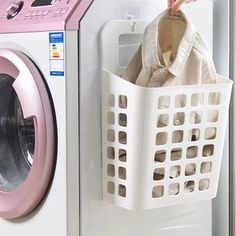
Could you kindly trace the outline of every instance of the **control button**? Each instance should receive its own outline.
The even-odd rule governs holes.
[[[49,11],[50,10],[44,10],[42,13],[42,15],[47,15]]]
[[[60,8],[56,10],[55,14],[60,14],[62,9]]]
[[[7,19],[11,19],[17,15],[21,10],[23,8],[24,2],[22,1],[18,2],[13,2],[7,9]]]
[[[60,13],[63,14],[65,14],[68,10],[70,8],[63,8]]]
[[[30,11],[24,16],[28,17],[31,16],[31,11]]]
[[[39,16],[43,15],[42,14],[42,10],[41,10],[39,11],[38,11],[36,15]]]
[[[31,16],[36,16],[38,11],[33,11],[35,12],[32,12]]]

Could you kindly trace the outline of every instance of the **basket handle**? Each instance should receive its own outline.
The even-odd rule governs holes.
[[[117,71],[117,68],[119,64],[119,39],[121,35],[128,35],[143,34],[145,30],[145,29],[150,22],[149,21],[133,20],[115,20],[107,22],[103,28],[101,35],[101,47],[102,65],[103,69],[113,72]]]

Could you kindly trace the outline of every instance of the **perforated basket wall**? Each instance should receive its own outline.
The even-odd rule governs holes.
[[[152,88],[143,88],[128,82],[104,69],[102,75],[102,107],[103,175],[103,193],[104,199],[126,209],[149,209],[187,203],[193,201],[214,198],[216,195],[221,164],[232,82],[224,78],[219,78],[218,84]],[[123,21],[124,25],[131,24]],[[110,35],[105,31],[104,36]]]

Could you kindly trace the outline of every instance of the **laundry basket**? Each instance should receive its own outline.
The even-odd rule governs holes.
[[[148,88],[137,86],[118,77],[124,69],[120,65],[120,53],[124,46],[120,45],[121,35],[125,36],[132,45],[136,44],[131,40],[142,33],[149,22],[137,21],[110,21],[104,28],[101,35],[103,63],[102,80],[102,137],[103,177],[103,196],[106,201],[127,209],[150,209],[188,203],[193,201],[213,198],[216,196],[222,157],[232,84],[230,80],[219,76],[219,82],[215,84],[192,85],[156,88]],[[198,121],[192,122],[191,118],[194,114],[198,114]],[[158,120],[165,119],[165,124],[159,125]],[[216,102],[212,103],[212,97],[217,97]],[[193,101],[197,98],[201,98],[197,104]],[[208,136],[209,131],[214,136]],[[193,138],[193,133],[199,134]],[[165,100],[165,106],[161,105]],[[180,98],[181,104],[177,103]],[[181,121],[177,118],[181,116]]]

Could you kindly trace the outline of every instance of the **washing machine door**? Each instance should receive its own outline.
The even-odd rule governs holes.
[[[0,217],[8,219],[12,219],[24,216],[36,208],[46,194],[53,173],[55,161],[55,128],[52,103],[45,83],[39,71],[31,60],[27,56],[20,52],[14,50],[0,49]]]

